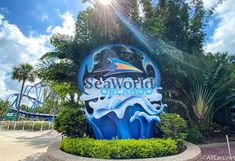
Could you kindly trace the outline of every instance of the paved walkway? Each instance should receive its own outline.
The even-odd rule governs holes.
[[[49,131],[39,132],[17,131],[0,131],[0,161],[46,161],[51,160],[45,155],[42,154],[47,151],[48,146],[52,143],[59,140],[62,136],[57,135],[57,133]],[[209,161],[229,161],[228,155],[229,157],[227,145],[224,143],[219,143],[217,144],[213,144],[203,145],[199,147],[202,149],[203,161],[211,160]],[[235,141],[231,143],[231,148],[232,156],[234,156],[234,157],[231,159],[235,161]]]
[[[232,157],[230,160],[229,156],[228,147],[226,143],[222,143],[210,144],[200,146],[202,153],[203,157],[203,161],[231,161],[235,161],[235,142],[231,142],[230,145]]]
[[[61,137],[54,132],[49,131],[39,132],[18,131],[0,131],[0,161],[34,161],[38,160],[43,161],[48,159],[42,157],[44,156],[42,155],[41,154],[47,151],[47,147],[53,142],[59,139]]]

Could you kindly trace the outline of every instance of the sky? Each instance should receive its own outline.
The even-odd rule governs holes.
[[[86,8],[87,4],[81,3],[81,0],[61,0],[57,1],[53,0],[0,0],[0,98],[6,98],[7,96],[20,90],[20,83],[11,79],[11,72],[13,67],[23,63],[29,63],[34,65],[38,63],[41,56],[47,52],[53,50],[53,49],[49,42],[51,35],[58,33],[70,35],[73,35],[75,31],[75,23],[77,14]],[[209,23],[206,29],[207,35],[204,45],[205,51],[214,53],[219,52],[227,52],[234,55],[235,53],[235,0],[226,0],[223,4],[219,5],[216,10],[213,19]],[[216,0],[203,0],[204,2],[205,8],[209,9],[216,4]]]

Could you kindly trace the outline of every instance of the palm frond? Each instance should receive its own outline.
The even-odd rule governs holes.
[[[47,52],[47,53],[43,55],[40,59],[41,60],[43,60],[52,58],[56,58],[58,54],[57,52]]]

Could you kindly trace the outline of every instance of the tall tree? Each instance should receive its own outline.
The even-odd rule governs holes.
[[[34,73],[33,66],[29,64],[23,64],[18,67],[14,67],[12,73],[12,79],[15,80],[19,80],[17,81],[22,82],[20,93],[20,94],[17,106],[17,111],[15,119],[16,121],[19,120],[19,112],[21,107],[21,103],[23,95],[21,94],[23,94],[24,86],[26,81],[34,82],[35,78]]]
[[[131,0],[130,2],[129,0],[129,5],[125,6],[129,8],[129,15],[130,19],[134,22],[138,22],[139,20],[139,5],[137,1],[138,0]]]
[[[194,0],[190,1],[182,0],[159,0],[157,5],[153,13],[154,13],[152,17],[150,15],[150,18],[160,19],[164,28],[164,33],[160,35],[160,38],[164,40],[176,48],[181,50],[190,54],[201,52],[202,54],[202,47],[205,36],[204,29],[206,25],[206,21],[208,18],[211,12],[205,10],[203,4],[202,0]]]
[[[154,14],[152,3],[151,0],[141,0],[141,2],[143,5],[143,9],[144,15],[146,19],[150,18],[155,15]]]
[[[77,87],[76,75],[81,61],[86,55],[99,46],[115,43],[133,44],[137,42],[132,34],[127,29],[123,27],[119,20],[114,15],[114,10],[105,5],[105,7],[96,3],[95,8],[90,8],[85,11],[80,12],[77,18],[77,21],[75,25],[76,33],[73,38],[72,36],[56,34],[51,37],[51,43],[55,49],[53,52],[46,53],[42,58],[43,61],[51,60],[54,58],[59,58],[60,62],[51,61],[50,65],[42,66],[38,69],[38,76],[42,79],[48,81],[54,81],[60,83],[69,83],[73,87]],[[130,9],[134,12],[129,16],[138,17],[136,10]],[[137,8],[137,2],[132,2],[132,6]],[[130,4],[125,1],[122,1],[126,4]],[[124,6],[127,8],[129,6]]]
[[[179,104],[184,108],[182,112],[186,111],[189,118],[202,122],[206,121],[210,117],[208,113],[212,114],[211,111],[215,112],[218,108],[223,106],[220,99],[225,100],[225,98],[231,94],[230,88],[223,88],[217,92],[216,89],[220,89],[221,82],[227,82],[231,83],[235,80],[227,76],[232,72],[226,56],[217,55],[203,54],[202,44],[204,40],[205,34],[204,29],[208,12],[203,7],[202,0],[191,0],[190,2],[185,0],[159,0],[156,7],[152,6],[150,0],[129,1],[125,0],[118,0],[114,6],[123,16],[123,20],[129,23],[135,22],[140,17],[139,12],[139,3],[143,6],[144,16],[136,25],[130,26],[136,29],[143,30],[152,47],[159,46],[158,51],[159,55],[153,55],[158,62],[161,72],[163,89],[170,97],[169,102],[175,101],[173,105]],[[54,62],[40,69],[40,78],[45,80],[64,84],[60,87],[68,86],[68,90],[64,90],[64,95],[77,92],[76,71],[85,55],[100,46],[115,43],[121,43],[131,45],[142,48],[143,44],[139,43],[135,36],[126,25],[115,12],[111,6],[103,6],[96,3],[99,1],[94,1],[93,6],[85,11],[79,13],[76,24],[76,33],[74,37],[56,34],[51,39],[51,43],[54,47],[55,51],[44,55],[43,60],[49,60],[53,57],[61,61]],[[224,74],[217,77],[217,73]],[[213,102],[207,100],[212,98]],[[205,93],[211,93],[206,96]],[[220,80],[213,78],[221,78]],[[225,102],[232,102],[230,100]]]

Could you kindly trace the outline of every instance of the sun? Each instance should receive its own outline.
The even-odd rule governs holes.
[[[111,2],[111,0],[99,0],[99,2],[103,5],[109,5]]]

